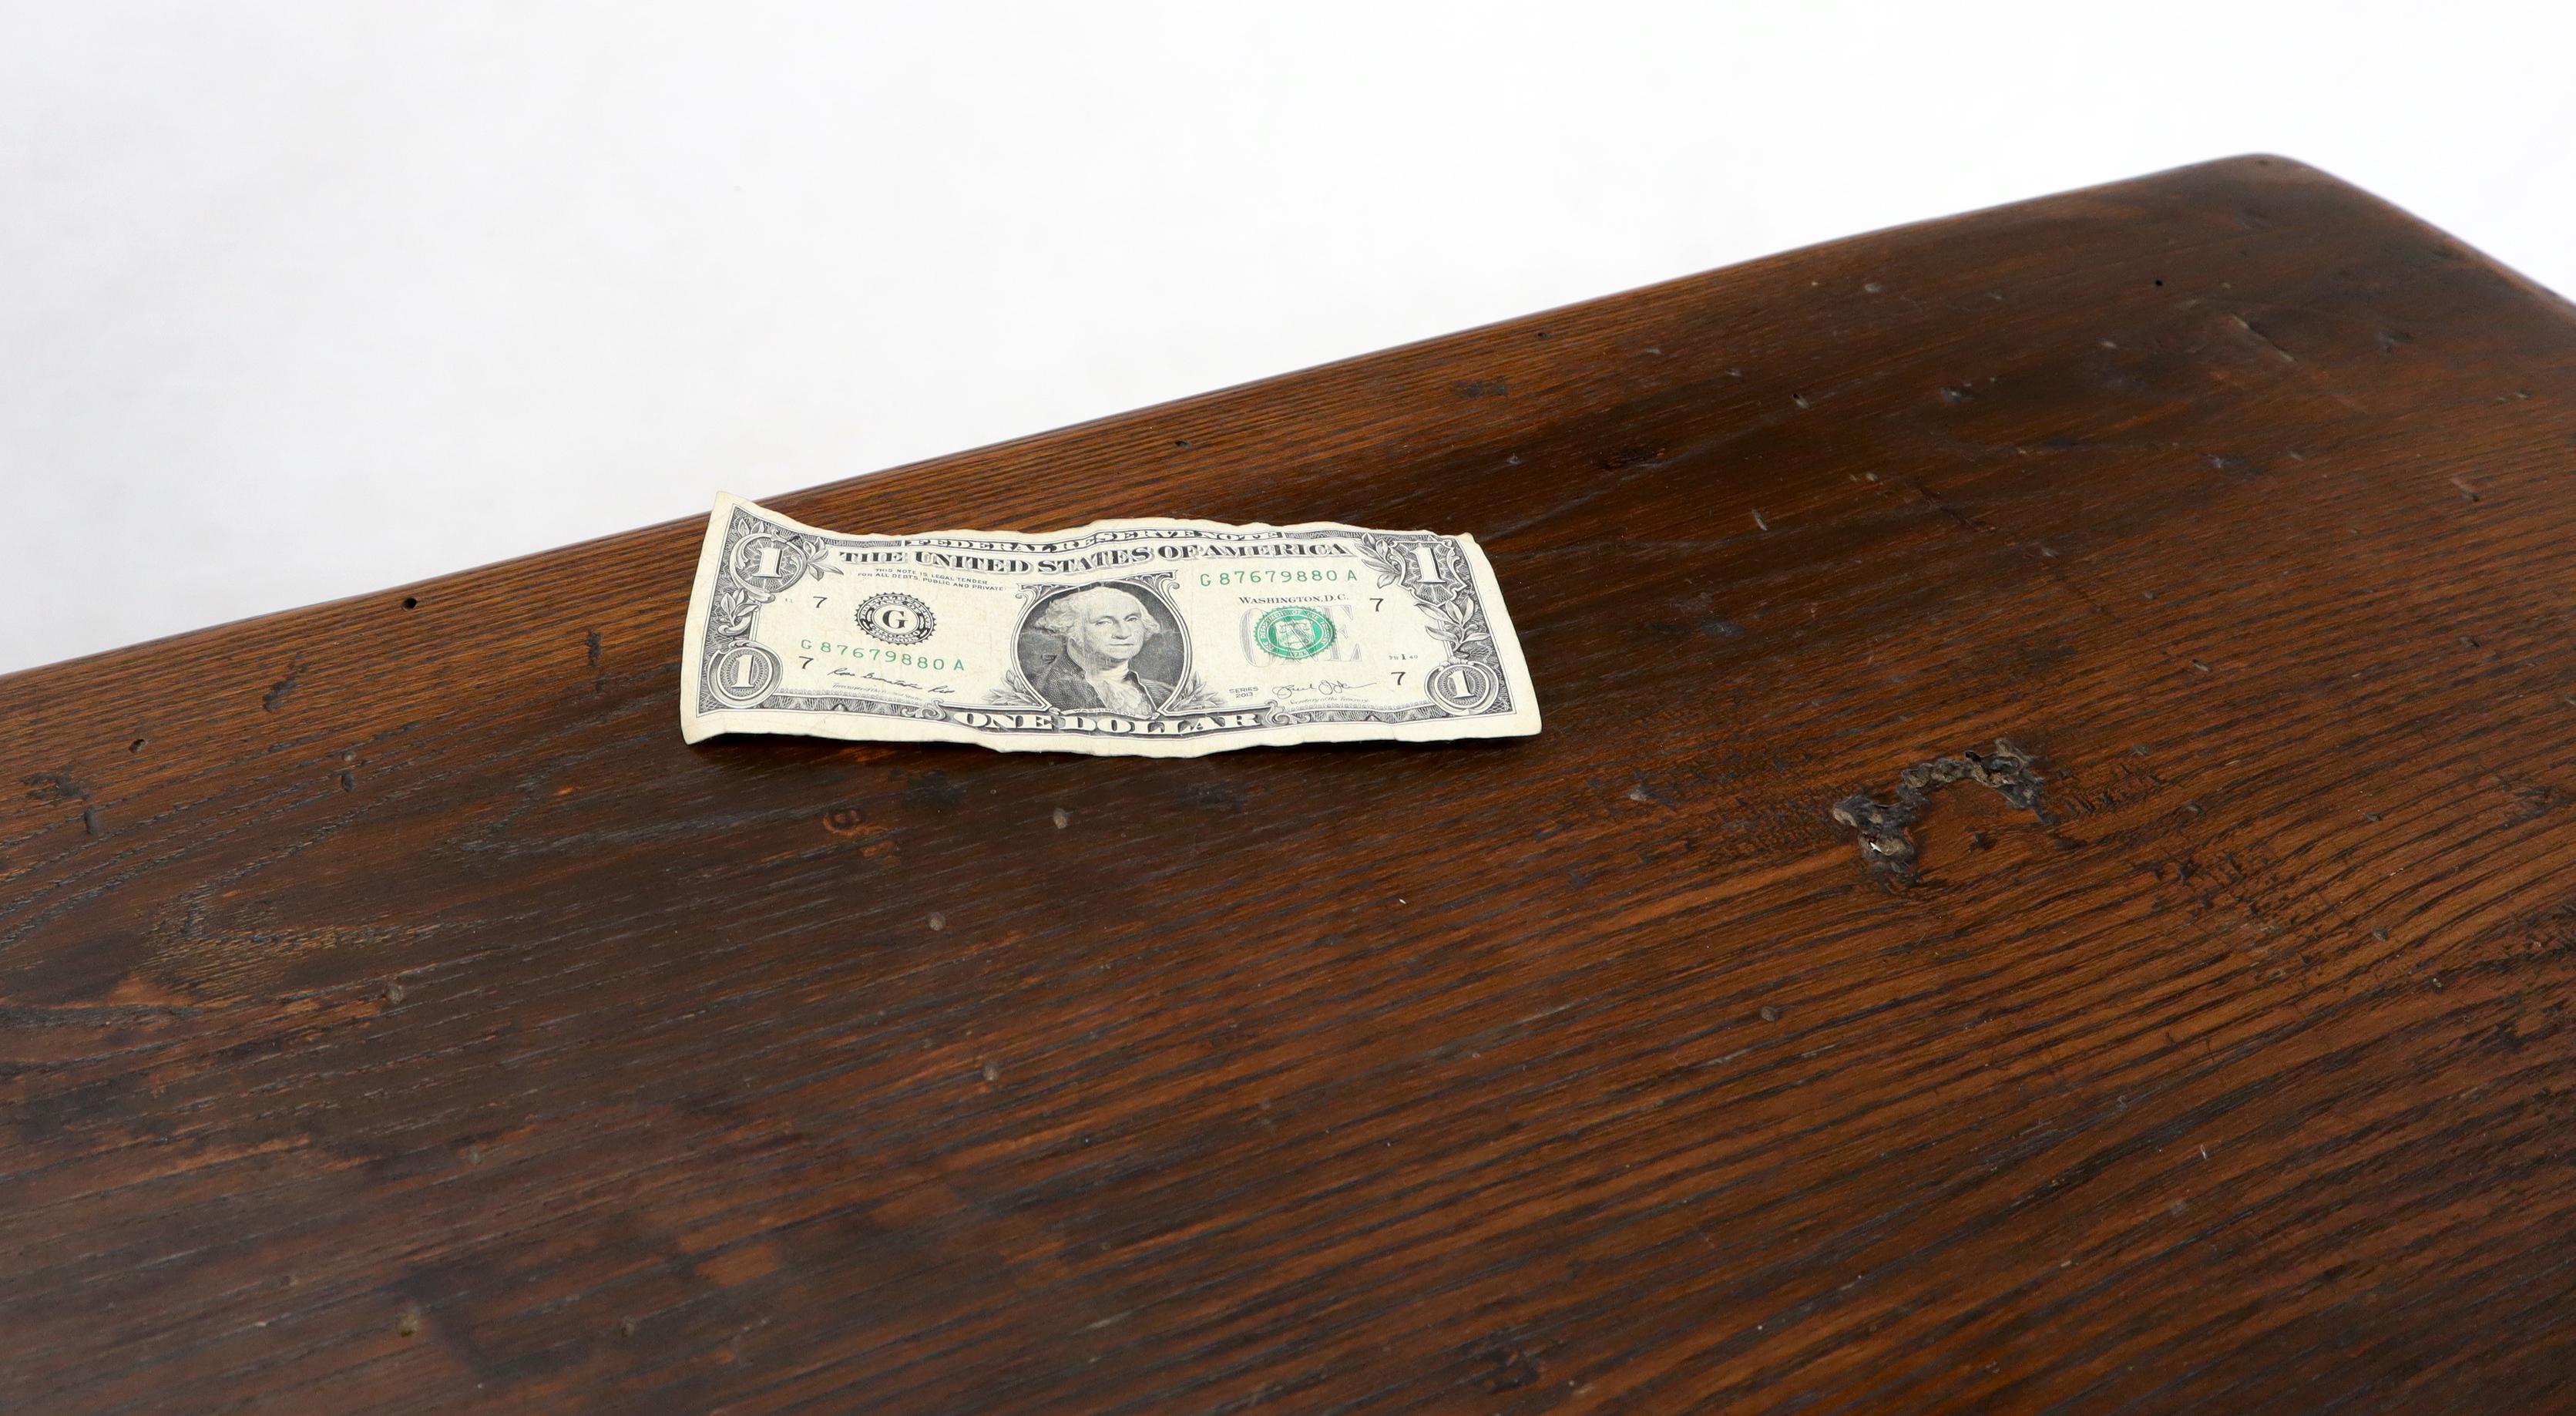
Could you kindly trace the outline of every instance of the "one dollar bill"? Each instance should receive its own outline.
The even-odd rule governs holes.
[[[1314,523],[1279,527],[1154,518],[1108,521],[1046,535],[967,532],[878,537],[820,531],[728,494],[719,496],[702,549],[688,613],[682,679],[682,732],[691,743],[722,733],[784,733],[857,740],[957,741],[1004,749],[1185,757],[1246,746],[1381,739],[1415,741],[1536,734],[1541,724],[1527,669],[1488,561],[1471,537]]]

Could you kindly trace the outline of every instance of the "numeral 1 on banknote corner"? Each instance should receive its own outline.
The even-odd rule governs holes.
[[[1437,704],[1451,715],[1464,715],[1482,712],[1495,701],[1501,686],[1499,675],[1483,664],[1470,660],[1458,660],[1436,669],[1426,681],[1426,687]]]
[[[761,592],[775,593],[804,576],[806,569],[806,554],[800,547],[780,537],[764,533],[757,533],[746,537],[734,548],[731,565],[737,579]]]
[[[1421,583],[1442,583],[1444,579],[1432,547],[1426,544],[1416,544],[1409,548],[1414,558]]]
[[[715,689],[720,696],[736,703],[752,703],[762,698],[777,681],[780,667],[775,655],[762,646],[746,643],[732,646],[716,656],[713,664]]]

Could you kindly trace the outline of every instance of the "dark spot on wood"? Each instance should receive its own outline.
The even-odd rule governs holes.
[[[1971,751],[1937,758],[1902,769],[1892,802],[1881,803],[1865,792],[1847,797],[1832,808],[1832,818],[1858,831],[1858,844],[1864,859],[1900,884],[1911,884],[1916,877],[1918,848],[1908,830],[1928,808],[1931,790],[1954,782],[1971,781],[1998,791],[2013,808],[2032,812],[2043,824],[2053,824],[2053,816],[2041,805],[2041,788],[2034,759],[1999,737],[1990,756]]]
[[[406,1149],[372,1156],[364,1161],[362,1169],[367,1179],[380,1183],[400,1181],[441,1173],[451,1168],[455,1159],[442,1145]]]
[[[966,802],[966,791],[943,771],[933,770],[915,775],[902,793],[905,804],[916,809],[941,814],[951,813]]]
[[[407,611],[416,609],[420,602],[416,596],[405,596],[401,602],[401,607]]]
[[[22,779],[22,784],[32,789],[26,794],[30,800],[41,802],[59,802],[88,799],[91,789],[67,770],[31,773]]]
[[[1614,471],[1640,465],[1658,462],[1666,456],[1666,450],[1660,447],[1630,445],[1618,449],[1599,458],[1596,463],[1601,469]]]
[[[2044,677],[2076,658],[2079,652],[2073,643],[2055,638],[2021,637],[2010,642],[2009,661],[2016,675],[2027,678]]]
[[[291,660],[286,674],[263,695],[262,706],[265,711],[276,712],[298,686],[301,666],[299,657]]]
[[[95,806],[84,807],[82,814],[82,821],[86,833],[93,838],[102,837],[106,834],[100,812]]]
[[[1509,1329],[1499,1329],[1485,1338],[1478,1346],[1475,1358],[1485,1369],[1480,1385],[1490,1394],[1527,1388],[1543,1377],[1543,1366],[1525,1337]]]
[[[2512,804],[2507,813],[2507,824],[2519,824],[2534,820],[2566,805],[2571,799],[2569,793],[2545,783],[2529,783],[2512,790]]]
[[[129,753],[139,753],[146,744],[146,739],[139,737],[131,741],[128,749]]]
[[[1508,385],[1504,380],[1472,380],[1458,382],[1452,385],[1452,392],[1460,397],[1469,399],[1508,396]]]
[[[1220,782],[1196,782],[1183,784],[1175,793],[1182,804],[1195,810],[1218,813],[1231,813],[1241,810],[1243,800],[1240,793],[1230,785]]]

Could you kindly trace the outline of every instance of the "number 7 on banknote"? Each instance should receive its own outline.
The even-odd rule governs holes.
[[[1423,741],[1536,734],[1541,722],[1527,668],[1488,561],[1472,537],[1312,523],[1278,526],[1151,518],[1107,521],[1049,534],[957,532],[899,536],[846,535],[804,525],[738,497],[719,495],[701,553],[688,612],[682,674],[682,728],[690,743],[723,733],[785,733],[847,739],[978,743],[995,749],[1186,757],[1238,747],[1363,740]]]

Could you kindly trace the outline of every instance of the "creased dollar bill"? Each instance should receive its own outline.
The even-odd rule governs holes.
[[[806,526],[734,496],[719,495],[699,561],[686,624],[681,711],[688,742],[727,732],[788,733],[847,739],[961,741],[1002,749],[1185,757],[1246,746],[1377,739],[1415,741],[1536,734],[1541,720],[1520,649],[1487,560],[1472,538],[1318,523],[1278,527],[1164,519],[1117,520],[1044,535],[966,532],[903,536],[844,535]]]

